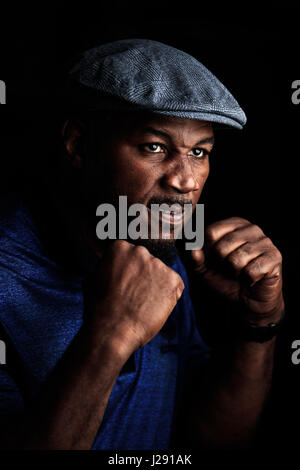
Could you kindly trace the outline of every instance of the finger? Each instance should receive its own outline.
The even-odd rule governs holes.
[[[178,276],[177,279],[176,296],[176,303],[179,300],[182,295],[183,291],[185,287],[184,283],[180,275],[176,272],[177,276]]]
[[[211,245],[215,243],[223,237],[223,236],[240,228],[252,225],[248,220],[241,218],[235,217],[224,219],[225,220],[215,222],[206,227],[205,232],[205,241]]]
[[[226,263],[230,265],[233,269],[236,275],[239,275],[240,271],[248,264],[253,260],[262,254],[270,252],[270,257],[275,249],[270,240],[266,237],[257,242],[251,243],[252,242],[247,242],[243,244],[239,247],[228,254],[225,258]]]
[[[281,260],[282,260],[280,252],[277,250],[274,251],[269,251],[260,255],[251,261],[245,266],[241,272],[250,282],[252,286],[264,278],[269,279],[274,279],[275,281],[281,277]]]
[[[205,254],[203,249],[198,249],[194,250],[189,250],[184,253],[186,253],[185,258],[190,267],[194,269],[197,273],[202,273],[206,271]]]
[[[208,243],[207,249],[211,249],[218,255],[223,258],[227,257],[230,253],[248,243],[255,243],[259,241],[267,238],[264,234],[262,230],[256,225],[250,224],[245,226],[240,227],[222,236],[222,238],[217,241]]]

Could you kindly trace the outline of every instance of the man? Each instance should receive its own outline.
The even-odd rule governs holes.
[[[0,316],[4,339],[11,351],[11,362],[1,368],[1,413],[4,447],[33,449],[164,449],[187,446],[210,448],[246,447],[251,444],[270,389],[275,339],[284,312],[280,253],[261,229],[243,218],[236,217],[216,222],[206,228],[204,247],[185,252],[194,282],[229,302],[231,313],[227,326],[230,336],[226,351],[212,356],[200,336],[189,293],[187,273],[175,247],[177,225],[182,225],[184,204],[190,204],[195,209],[209,173],[209,157],[214,141],[213,125],[241,128],[246,122],[244,113],[229,92],[205,67],[189,55],[158,42],[134,39],[115,42],[87,51],[71,70],[71,97],[78,105],[77,113],[64,120],[61,131],[64,144],[59,173],[55,181],[48,176],[50,206],[13,200],[1,214],[1,276],[2,286]],[[160,228],[158,239],[99,240],[95,234],[96,208],[101,203],[116,203],[120,195],[127,195],[128,206],[138,202],[150,210],[152,203],[176,204],[178,209],[160,216],[172,226],[168,237]],[[85,115],[78,110],[84,105]],[[150,220],[148,228],[157,222]]]

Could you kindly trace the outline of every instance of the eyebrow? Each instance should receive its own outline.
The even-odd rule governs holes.
[[[156,129],[152,127],[146,127],[141,130],[142,135],[143,134],[152,134],[156,136],[165,138],[172,142],[173,140],[171,135],[164,131]],[[210,136],[203,139],[196,143],[195,145],[199,145],[208,144],[214,145],[215,140],[214,136]]]

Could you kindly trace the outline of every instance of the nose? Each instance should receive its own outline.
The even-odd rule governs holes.
[[[163,181],[166,186],[170,187],[177,192],[184,193],[188,193],[194,191],[200,190],[200,185],[197,179],[194,174],[192,166],[188,158],[179,156],[171,162],[169,162],[169,166],[164,176]]]

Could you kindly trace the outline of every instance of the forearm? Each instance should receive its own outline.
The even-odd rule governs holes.
[[[118,345],[106,337],[97,337],[92,332],[92,328],[83,327],[75,338],[72,343],[43,386],[40,394],[37,398],[33,407],[27,411],[26,417],[19,440],[18,448],[33,449],[90,449],[102,420],[112,388],[125,360],[118,352]]]
[[[160,330],[173,310],[183,291],[184,285],[180,275],[151,254],[145,247],[136,246],[123,240],[117,240],[107,250],[106,255],[90,277],[84,281],[84,325],[44,385],[36,404],[28,415],[19,447],[47,449],[90,449],[102,420],[111,391],[121,369],[132,353],[149,342]]]
[[[263,343],[236,341],[227,352],[218,351],[205,377],[201,378],[200,393],[194,393],[194,402],[191,411],[188,425],[194,440],[204,447],[211,448],[236,448],[249,446],[252,440],[269,393],[272,377],[273,360],[275,339]]]

